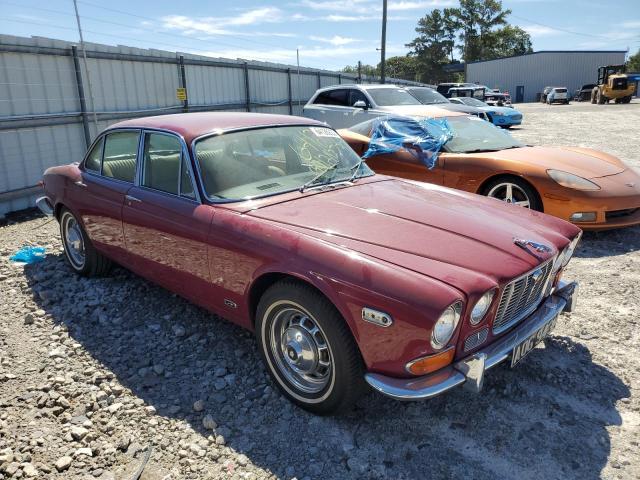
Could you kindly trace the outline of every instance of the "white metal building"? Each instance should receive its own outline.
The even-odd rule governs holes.
[[[572,96],[575,90],[586,84],[595,83],[597,79],[597,70],[599,66],[624,64],[626,51],[540,51],[529,54],[485,61],[471,62],[466,65],[466,81],[477,83],[509,92],[514,102],[529,102],[536,101],[536,94],[541,93],[545,86],[567,87]]]

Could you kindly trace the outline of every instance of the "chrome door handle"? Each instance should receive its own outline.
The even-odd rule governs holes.
[[[135,202],[140,203],[143,201],[135,197],[127,194],[125,197],[126,200],[130,202]]]
[[[73,183],[75,184],[75,185],[80,187],[85,188],[88,186],[80,180]]]

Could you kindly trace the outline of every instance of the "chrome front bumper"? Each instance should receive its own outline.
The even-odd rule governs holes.
[[[539,329],[557,317],[561,313],[574,311],[576,303],[578,284],[574,282],[568,283],[560,282],[560,284],[548,298],[539,306],[537,310],[523,321],[513,330],[474,354],[449,366],[428,375],[407,379],[390,377],[374,373],[365,374],[365,379],[371,387],[383,394],[399,400],[423,400],[439,395],[454,387],[462,385],[476,392],[481,391],[484,375],[487,370],[508,359],[514,347],[533,334]]]
[[[52,206],[49,200],[46,196],[41,196],[43,197],[39,197],[36,201],[36,205],[42,213],[43,213],[48,216],[52,216],[54,211]]]

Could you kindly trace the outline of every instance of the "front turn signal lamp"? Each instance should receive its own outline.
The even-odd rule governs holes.
[[[413,375],[423,375],[434,372],[452,363],[455,355],[455,348],[452,347],[442,352],[441,352],[414,360],[406,365],[406,370]]]

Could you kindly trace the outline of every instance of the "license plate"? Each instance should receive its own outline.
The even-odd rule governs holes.
[[[516,366],[526,355],[532,351],[534,347],[544,339],[554,328],[558,317],[556,316],[551,321],[544,325],[522,342],[513,348],[511,358],[511,367]]]

